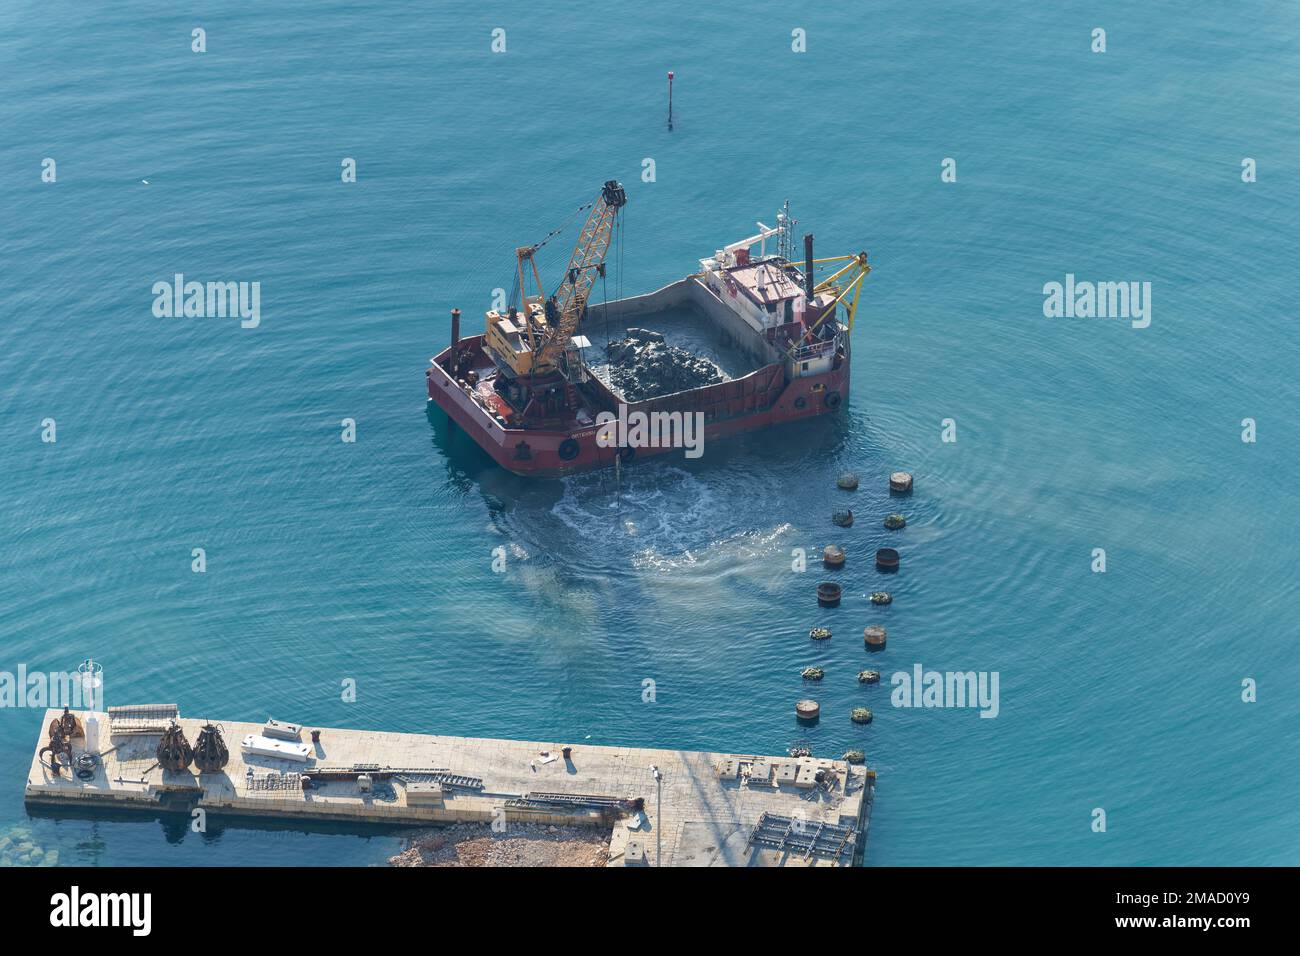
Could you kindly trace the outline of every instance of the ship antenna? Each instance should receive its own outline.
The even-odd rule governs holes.
[[[777,214],[779,232],[778,247],[778,254],[787,261],[791,261],[794,250],[793,243],[793,227],[798,221],[791,219],[788,198],[784,203],[782,211]]]

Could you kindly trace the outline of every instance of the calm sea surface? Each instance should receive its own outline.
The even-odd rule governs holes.
[[[104,664],[110,703],[175,700],[187,715],[533,739],[778,753],[799,742],[828,757],[861,747],[880,775],[867,864],[1300,864],[1296,435],[1300,20],[1293,5],[1268,3],[877,4],[798,12],[786,5],[580,4],[131,3],[3,5],[0,23],[0,672],[66,670],[90,655]],[[448,338],[447,309],[461,307],[473,332],[496,287],[510,288],[513,247],[540,239],[614,176],[629,187],[620,281],[624,295],[656,289],[775,213],[785,198],[825,255],[868,248],[873,264],[855,329],[853,394],[841,419],[710,446],[702,460],[643,463],[624,473],[531,483],[502,473],[425,403],[423,367]],[[201,836],[145,819],[29,819],[21,796],[40,711],[0,709],[0,834],[35,841],[69,864],[378,864],[399,845],[395,836],[230,827]],[[914,666],[1000,674],[1000,714],[891,708],[888,675]],[[180,272],[193,279],[261,282],[261,322],[153,317],[151,286]],[[1044,316],[1042,286],[1070,273],[1082,280],[1151,282],[1152,323]],[[888,471],[916,473],[892,607],[869,607]],[[791,572],[791,551],[835,541],[849,552],[844,606],[822,612],[812,597],[821,571]],[[805,665],[824,666],[821,724],[800,730],[792,719]],[[887,624],[889,648],[867,660],[860,629]],[[666,70],[676,70],[675,132],[664,130]],[[851,467],[864,477],[855,496],[836,491],[834,476]],[[848,501],[861,519],[845,532],[828,518]],[[547,246],[552,281],[573,233]],[[878,667],[887,682],[860,688],[855,673]],[[869,728],[847,720],[859,704],[877,713]],[[1090,53],[1092,28],[1107,29],[1107,52]],[[344,157],[357,160],[358,182],[339,182]],[[957,183],[939,181],[944,157],[957,159]],[[1241,182],[1242,158],[1258,162],[1258,183]],[[340,442],[341,419],[356,420],[356,444]],[[1242,419],[1257,420],[1258,442],[1242,443]],[[202,26],[208,52],[191,53],[191,29]],[[508,549],[507,573],[489,568],[497,546]],[[790,51],[793,29],[807,30],[807,53]],[[57,183],[40,182],[44,158],[57,161]],[[506,53],[490,52],[492,29],[506,30]],[[202,547],[208,571],[191,573],[191,549]],[[806,638],[817,623],[835,630],[829,643]],[[1107,572],[1091,572],[1093,548],[1105,548]],[[1089,828],[1096,807],[1108,813],[1105,835]],[[57,443],[40,441],[45,418],[57,421]],[[1257,681],[1258,702],[1241,702],[1244,679]]]

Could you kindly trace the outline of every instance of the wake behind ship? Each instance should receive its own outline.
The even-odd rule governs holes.
[[[605,259],[626,195],[618,181],[608,181],[592,204],[563,277],[553,294],[545,294],[535,255],[541,243],[516,249],[516,295],[505,313],[487,311],[484,334],[460,338],[460,309],[452,309],[452,344],[433,358],[426,372],[428,395],[503,468],[520,475],[552,477],[682,450],[676,443],[628,440],[628,430],[615,424],[638,418],[661,423],[701,422],[703,443],[837,411],[849,396],[850,337],[863,278],[870,272],[866,253],[823,259],[813,258],[813,236],[805,235],[803,263],[792,261],[792,221],[786,204],[774,229],[759,223],[759,233],[723,247],[699,262],[700,270],[649,294],[589,304],[594,282],[605,277]],[[587,334],[625,328],[625,335],[598,354]],[[768,256],[767,240],[776,238],[779,251]],[[816,269],[836,270],[819,282]]]

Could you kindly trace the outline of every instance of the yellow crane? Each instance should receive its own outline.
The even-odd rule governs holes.
[[[487,313],[486,345],[497,366],[514,377],[532,379],[562,372],[562,357],[579,325],[595,279],[604,273],[604,263],[619,210],[626,204],[626,194],[620,182],[611,179],[604,184],[590,211],[579,235],[560,286],[552,296],[545,298],[534,254],[538,246],[519,247],[516,251],[522,309],[511,308],[505,316],[494,310]],[[526,268],[531,273],[537,293],[529,296],[526,291]]]

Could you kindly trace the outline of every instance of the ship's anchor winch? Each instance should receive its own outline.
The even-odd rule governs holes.
[[[222,727],[207,722],[201,729],[193,749],[194,763],[201,773],[216,772],[225,767],[229,759],[229,751],[224,741]]]
[[[164,732],[156,749],[156,758],[159,766],[168,771],[182,771],[188,768],[195,756],[194,751],[177,722],[173,719],[170,725]]]

